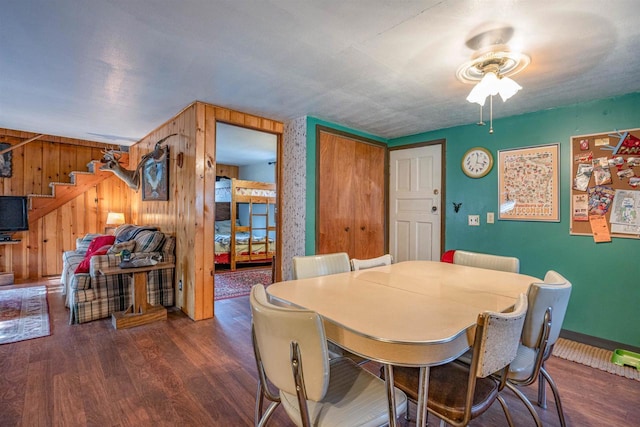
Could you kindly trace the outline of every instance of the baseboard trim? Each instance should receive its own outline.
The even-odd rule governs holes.
[[[621,343],[592,336],[562,329],[560,333],[560,337],[573,341],[612,351],[616,349],[623,349],[638,353],[640,353],[640,347],[637,347]]]

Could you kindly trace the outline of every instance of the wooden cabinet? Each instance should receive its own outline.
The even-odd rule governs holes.
[[[221,164],[217,163],[216,166],[216,176],[221,177],[225,177],[230,179],[232,178],[239,179],[239,166]]]
[[[372,258],[386,253],[386,221],[385,217],[386,195],[386,145],[377,142],[319,127],[317,141],[317,163],[316,192],[317,196],[316,235],[316,253],[347,252],[351,258]]]

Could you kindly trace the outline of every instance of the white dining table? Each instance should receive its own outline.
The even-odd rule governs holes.
[[[457,358],[472,346],[477,316],[481,311],[505,311],[511,308],[519,294],[527,291],[529,284],[542,281],[537,278],[521,274],[484,269],[433,261],[408,261],[371,269],[275,283],[266,288],[273,303],[291,305],[315,311],[322,317],[327,338],[337,345],[363,357],[383,364],[389,404],[390,425],[395,426],[397,421],[394,401],[392,365],[420,367],[420,387],[416,425],[426,426],[429,367],[446,363]]]

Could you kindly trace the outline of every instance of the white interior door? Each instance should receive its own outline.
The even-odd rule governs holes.
[[[441,212],[441,176],[442,148],[440,144],[390,151],[389,210],[389,242],[390,252],[396,262],[411,260],[439,260],[441,249],[441,227],[443,219]]]

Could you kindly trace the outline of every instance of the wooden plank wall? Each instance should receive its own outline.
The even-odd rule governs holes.
[[[196,101],[130,148],[129,170],[138,163],[142,155],[152,151],[157,141],[173,133],[178,134],[164,142],[170,147],[169,180],[169,201],[142,201],[140,193],[133,192],[117,177],[110,178],[35,223],[28,232],[18,233],[13,237],[23,239],[18,245],[0,245],[0,271],[14,271],[16,279],[35,278],[60,274],[62,252],[75,249],[75,240],[87,233],[103,232],[107,213],[111,211],[124,212],[128,223],[158,226],[162,231],[176,236],[176,305],[194,320],[210,318],[214,316],[214,274],[215,156],[215,130],[217,121],[276,134],[280,145],[284,126],[279,122]],[[14,150],[14,172],[12,178],[0,178],[0,194],[21,195],[48,191],[49,181],[67,181],[70,171],[85,170],[90,160],[99,159],[104,145],[95,142],[47,136]],[[0,141],[15,144],[36,135],[32,133],[0,129]],[[278,230],[276,251],[281,252],[281,238]],[[283,163],[278,158],[278,177]],[[177,164],[178,156],[182,158],[182,167]],[[182,280],[182,291],[177,285]]]
[[[75,249],[75,239],[89,233],[103,232],[107,213],[111,211],[124,212],[126,217],[130,218],[130,201],[132,193],[124,183],[114,176],[103,182],[32,224],[28,232],[14,233],[13,238],[22,240],[19,244],[7,245],[0,245],[0,271],[14,271],[16,283],[21,280],[60,275],[62,270],[62,252]],[[12,177],[0,178],[0,195],[51,194],[49,182],[70,182],[69,174],[73,171],[87,171],[87,164],[92,160],[101,158],[101,150],[109,146],[97,142],[45,135],[41,138],[14,150],[12,156]],[[0,142],[14,145],[36,135],[35,133],[4,129],[0,129]]]
[[[138,224],[156,224],[162,231],[176,234],[176,283],[182,281],[182,289],[176,288],[176,305],[190,317],[195,320],[210,318],[214,316],[214,233],[216,160],[215,155],[215,134],[217,121],[273,133],[281,140],[284,126],[279,122],[199,102],[195,102],[148,135],[131,149],[130,156],[132,164],[138,163],[140,156],[152,150],[156,142],[173,133],[179,134],[165,141],[170,148],[170,201],[141,201],[140,196],[132,201],[132,213]],[[177,157],[182,156],[182,167],[177,166]],[[277,245],[281,240],[278,235]]]

